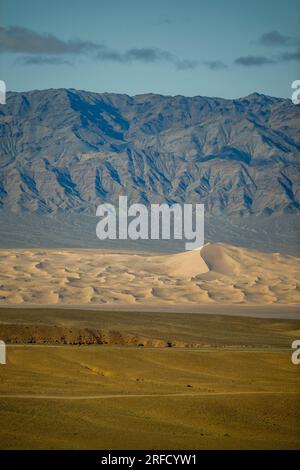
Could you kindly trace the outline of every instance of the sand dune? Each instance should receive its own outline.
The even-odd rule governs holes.
[[[300,259],[276,253],[271,254],[223,244],[207,244],[200,250],[170,255],[159,255],[140,253],[110,252],[105,250],[61,249],[0,249],[0,305],[24,304],[49,305],[116,305],[133,304],[142,305],[217,304],[300,304],[299,283]]]

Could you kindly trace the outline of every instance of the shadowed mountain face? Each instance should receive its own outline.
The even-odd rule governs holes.
[[[299,212],[300,109],[288,100],[254,94],[238,100],[225,100],[217,98],[149,95],[129,96],[60,89],[8,94],[6,105],[0,106],[0,204],[3,209],[14,212],[54,213],[58,211],[95,213],[96,206],[102,202],[116,202],[120,194],[127,195],[132,202],[172,202],[205,203],[207,213],[213,215],[282,214]]]

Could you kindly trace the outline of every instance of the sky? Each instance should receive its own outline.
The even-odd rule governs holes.
[[[0,0],[0,79],[5,81],[8,90],[20,91],[51,88],[73,88],[99,92],[114,92],[132,95],[146,93],[193,96],[197,95],[236,98],[255,92],[284,97],[291,97],[291,83],[300,77],[300,0],[74,0]]]

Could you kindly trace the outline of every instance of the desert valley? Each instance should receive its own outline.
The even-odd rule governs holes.
[[[195,448],[206,449],[299,448],[299,376],[297,368],[291,361],[291,342],[300,336],[299,301],[299,258],[274,254],[222,244],[209,244],[198,250],[172,254],[165,254],[85,249],[4,249],[0,251],[1,285],[0,336],[7,343],[7,365],[1,368],[0,382],[1,412],[1,447],[7,449],[110,448],[141,449]]]
[[[0,339],[6,343],[6,364],[0,364],[0,449],[300,449],[300,369],[292,361],[292,343],[300,338],[299,243],[299,111],[289,100],[255,93],[237,99],[173,96],[147,94],[132,96],[123,94],[86,92],[73,89],[50,89],[25,92],[7,92],[7,104],[0,106]],[[205,207],[205,244],[188,252],[172,239],[153,245],[144,240],[130,245],[126,240],[109,243],[96,238],[96,208],[101,203],[115,203],[120,195],[127,195],[129,203],[156,204],[203,203]]]

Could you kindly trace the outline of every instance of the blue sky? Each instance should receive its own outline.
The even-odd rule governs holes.
[[[300,79],[300,36],[299,32],[300,0],[178,0],[83,0],[0,0],[0,79],[5,80],[9,90],[22,90],[66,87],[102,92],[126,93],[131,95],[150,92],[171,95],[201,95],[234,98],[257,92],[276,96],[291,97],[291,81]]]

